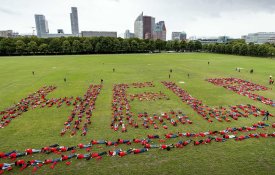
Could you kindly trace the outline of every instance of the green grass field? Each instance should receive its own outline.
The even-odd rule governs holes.
[[[39,148],[56,143],[66,146],[73,146],[79,143],[87,143],[92,139],[102,139],[115,140],[119,138],[125,139],[144,138],[149,134],[158,134],[162,136],[170,132],[195,132],[224,129],[228,127],[234,127],[251,126],[262,119],[262,117],[249,116],[249,118],[241,118],[237,121],[233,120],[229,123],[215,121],[210,124],[195,112],[191,107],[184,103],[173,93],[162,85],[160,81],[172,81],[195,97],[211,107],[225,106],[241,104],[252,104],[275,115],[275,108],[239,95],[222,87],[215,86],[204,79],[211,78],[236,77],[269,87],[269,91],[261,91],[256,93],[275,100],[275,86],[268,85],[269,74],[275,76],[275,61],[271,59],[211,54],[193,53],[195,54],[167,54],[111,55],[71,56],[17,57],[0,57],[0,112],[45,85],[52,85],[57,86],[56,90],[48,95],[47,98],[71,97],[83,96],[90,84],[100,84],[100,79],[104,80],[103,88],[97,99],[90,126],[86,137],[82,137],[79,132],[75,137],[70,137],[68,133],[63,138],[59,135],[64,123],[73,107],[64,105],[60,108],[55,107],[31,110],[12,121],[8,127],[0,130],[0,151],[6,152],[15,149],[23,152],[26,148]],[[174,149],[167,151],[156,149],[152,149],[143,154],[126,156],[122,158],[104,156],[101,161],[93,160],[88,161],[72,159],[72,163],[69,167],[64,163],[60,163],[52,170],[49,165],[38,169],[37,174],[220,174],[275,174],[275,142],[273,138],[262,138],[258,139],[249,139],[239,142],[232,140],[221,143],[214,142],[210,144],[198,146],[189,145],[181,149]],[[171,100],[164,100],[145,102],[135,101],[130,103],[134,113],[142,112],[155,113],[168,112],[172,109],[184,111],[194,123],[191,125],[186,124],[175,127],[169,125],[168,131],[161,128],[157,131],[152,128],[146,130],[142,127],[136,129],[128,127],[128,133],[115,132],[109,128],[112,115],[111,106],[113,85],[121,83],[148,82],[146,81],[154,81],[155,87],[151,88],[137,89],[132,88],[128,90],[128,94],[163,91]],[[24,157],[24,159],[40,159],[59,157],[55,154],[46,155],[39,154],[32,156]],[[31,174],[32,167],[21,172],[18,167],[10,172],[16,174]],[[101,148],[94,147],[91,152],[99,152],[114,149],[113,147],[106,147]],[[186,140],[185,137],[168,141],[167,143],[175,143],[180,140]],[[257,132],[275,132],[270,126],[268,130],[257,130]],[[129,146],[119,144],[118,148],[127,149]],[[168,80],[169,69],[173,69],[170,80]],[[268,124],[274,123],[275,119],[270,117]],[[140,148],[140,145],[132,144],[131,148]],[[236,67],[244,68],[239,72],[235,71]],[[254,74],[248,72],[253,68]],[[7,162],[7,159],[1,160],[0,162]],[[112,68],[117,69],[113,74]],[[35,77],[31,74],[35,70]],[[67,82],[62,81],[67,77]],[[185,84],[179,84],[182,80]],[[190,78],[186,77],[189,72]]]

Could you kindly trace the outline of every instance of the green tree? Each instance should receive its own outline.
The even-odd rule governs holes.
[[[25,45],[24,41],[20,40],[17,40],[15,44],[16,44],[16,52],[19,54],[23,54],[26,50],[26,43]]]
[[[130,43],[129,45],[129,40],[128,39],[124,39],[122,42],[122,46],[120,47],[122,47],[122,51],[125,52],[130,52],[131,48]]]
[[[72,49],[71,46],[70,42],[68,40],[64,40],[62,44],[62,47],[63,53],[67,53],[66,54],[70,53]]]
[[[202,49],[202,45],[200,41],[195,41],[194,46],[194,50],[198,51]]]
[[[138,42],[136,40],[132,40],[131,43],[131,51],[134,52],[138,52],[139,46],[138,47]]]
[[[149,51],[154,52],[156,49],[156,45],[154,40],[149,40],[147,47],[149,50]]]
[[[82,46],[83,50],[85,53],[89,53],[93,52],[93,47],[91,42],[89,38],[87,38],[83,41]]]
[[[121,43],[119,39],[115,38],[114,40],[113,38],[113,53],[117,53],[121,52]]]
[[[225,53],[228,54],[232,54],[232,44],[226,44],[225,47]]]
[[[0,52],[7,55],[11,55],[11,54],[15,53],[16,49],[15,43],[13,39],[14,38],[3,38],[0,42]]]
[[[54,53],[61,53],[62,51],[62,43],[60,39],[58,38],[52,38],[54,39],[50,39],[49,45],[48,49],[49,47],[49,52]]]
[[[180,43],[180,49],[181,51],[185,51],[187,47],[187,44],[185,40],[182,40]]]
[[[172,44],[172,49],[177,52],[180,51],[180,44],[178,40],[174,40]]]
[[[45,54],[49,52],[48,45],[49,44],[42,43],[39,47],[38,49],[39,51],[40,52]]]
[[[72,51],[75,53],[80,53],[81,51],[81,44],[79,40],[74,40],[72,46]]]
[[[263,44],[258,47],[258,52],[259,56],[264,56],[264,57],[268,56],[269,50],[269,45],[265,44]]]
[[[101,48],[101,43],[99,41],[97,44],[96,42],[95,52],[97,53],[101,53],[102,47]]]
[[[248,48],[247,44],[241,44],[240,47],[239,54],[244,56],[248,54]]]
[[[234,44],[232,49],[232,53],[238,55],[240,52],[240,44],[238,43],[239,44]]]
[[[163,41],[159,39],[158,38],[155,42],[156,50],[158,50],[160,53],[161,49],[162,51],[164,47],[163,46]]]
[[[189,41],[187,44],[187,50],[190,50],[188,51],[193,52],[195,49],[195,45],[194,41]]]
[[[166,49],[167,51],[171,51],[173,48],[173,41],[167,41],[166,44]]]
[[[38,51],[38,47],[36,42],[34,41],[30,41],[27,45],[27,51],[30,53],[34,54]]]

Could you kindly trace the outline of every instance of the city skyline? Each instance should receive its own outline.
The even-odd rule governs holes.
[[[90,0],[61,0],[57,2],[52,0],[47,1],[33,0],[26,1],[22,0],[4,0],[1,5],[0,9],[1,21],[1,30],[6,30],[10,29],[22,33],[32,33],[32,29],[35,25],[33,18],[34,14],[44,14],[48,20],[50,33],[62,28],[65,33],[71,33],[71,27],[70,20],[68,17],[70,7],[77,7],[78,9],[80,23],[79,28],[80,31],[90,30],[99,31],[116,31],[121,35],[127,29],[134,32],[134,21],[139,14],[143,11],[147,15],[156,17],[156,21],[164,20],[167,28],[167,39],[171,39],[171,33],[175,31],[185,31],[188,36],[220,36],[225,35],[238,38],[249,33],[262,32],[270,32],[275,31],[275,24],[271,22],[275,19],[275,4],[273,0],[265,0],[261,1],[251,0],[232,0],[228,1],[224,0],[172,0],[168,2],[163,0],[151,0],[147,1],[143,0],[138,1],[134,0],[130,2],[125,0],[104,0],[100,1]]]

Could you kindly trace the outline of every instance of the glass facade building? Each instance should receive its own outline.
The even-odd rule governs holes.
[[[153,39],[157,40],[158,39],[165,41],[166,41],[166,29],[165,22],[163,21],[159,21],[161,22],[156,23],[154,29],[153,35]]]
[[[172,40],[179,40],[180,41],[188,39],[187,38],[187,34],[184,32],[172,32]]]
[[[76,7],[72,7],[71,10],[70,16],[71,20],[71,24],[72,34],[77,35],[79,34],[79,29],[78,16],[78,12]]]
[[[245,37],[246,43],[250,43],[261,44],[267,43],[271,41],[275,38],[275,32],[260,32],[258,33],[251,33],[249,34]]]
[[[144,39],[143,30],[143,13],[141,13],[137,18],[135,21],[134,26],[134,31],[135,37],[140,39]]]
[[[43,34],[47,34],[49,33],[48,24],[48,23],[44,15],[42,15],[36,14],[35,17],[36,29],[37,33],[37,37],[42,37]]]

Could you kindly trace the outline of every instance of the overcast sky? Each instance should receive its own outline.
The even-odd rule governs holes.
[[[4,30],[11,29],[20,33],[32,33],[32,27],[35,26],[34,14],[44,14],[49,23],[49,28],[51,33],[55,33],[58,28],[64,29],[66,34],[71,32],[70,23],[70,7],[74,6],[78,7],[79,23],[80,31],[89,30],[117,31],[120,35],[127,29],[134,30],[134,22],[137,16],[143,11],[145,15],[153,16],[157,21],[164,20],[168,31],[167,38],[170,39],[172,31],[185,31],[188,36],[215,36],[226,35],[237,38],[248,33],[257,32],[275,32],[275,0],[0,0],[0,30]]]

